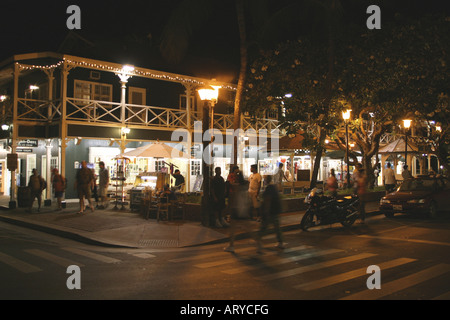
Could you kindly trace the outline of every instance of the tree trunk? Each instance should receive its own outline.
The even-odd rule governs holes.
[[[324,129],[320,129],[319,146],[317,150],[316,155],[314,161],[313,173],[311,178],[310,189],[314,188],[317,184],[318,173],[320,168],[320,164],[324,148],[323,147],[324,141],[326,137],[326,133]]]
[[[246,78],[247,66],[247,52],[246,29],[245,23],[244,4],[244,0],[236,0],[237,21],[238,21],[240,40],[240,68],[239,77],[235,99],[234,106],[234,117],[233,128],[236,132],[240,127],[241,107],[241,102]],[[233,154],[232,165],[237,165],[238,143],[238,137],[234,135],[233,150]]]
[[[328,41],[328,65],[327,84],[327,88],[325,94],[326,100],[325,98],[324,105],[329,111],[332,97],[332,93],[334,85],[334,74],[335,52],[335,32],[334,27],[331,23],[328,27],[329,36]],[[317,178],[323,151],[324,149],[324,144],[327,133],[324,128],[320,128],[319,144],[314,162],[314,167],[310,187],[313,188],[317,185]],[[329,10],[329,15],[333,12],[335,4],[333,1]]]

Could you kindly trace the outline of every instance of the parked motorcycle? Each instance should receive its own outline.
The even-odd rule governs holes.
[[[324,195],[322,190],[314,188],[305,199],[305,203],[309,204],[309,206],[301,221],[300,228],[305,231],[309,228],[321,225],[324,225],[336,223],[340,223],[345,227],[351,226],[359,216],[359,198],[357,195],[347,196],[342,199],[339,199]]]

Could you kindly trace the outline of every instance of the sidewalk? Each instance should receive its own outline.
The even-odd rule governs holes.
[[[162,221],[158,222],[154,219],[145,219],[140,213],[127,210],[114,210],[112,206],[105,210],[96,210],[92,213],[89,209],[83,214],[76,214],[79,210],[79,205],[77,201],[68,202],[66,208],[61,211],[55,211],[56,204],[52,201],[52,207],[42,206],[38,214],[37,209],[37,203],[35,202],[32,213],[28,213],[26,208],[8,209],[9,197],[0,196],[0,221],[10,223],[86,243],[105,246],[137,248],[170,248],[185,247],[215,243],[225,243],[229,241],[229,228],[215,228],[203,226],[200,222],[175,220],[176,221]],[[295,212],[282,214],[280,220],[283,231],[298,229],[304,211]],[[366,205],[366,211],[368,215],[378,213],[378,203],[372,202]],[[251,237],[250,233],[244,231],[238,232],[236,239]],[[259,224],[256,220],[254,230],[258,228]]]

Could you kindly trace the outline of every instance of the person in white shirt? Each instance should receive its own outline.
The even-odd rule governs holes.
[[[383,175],[383,183],[388,194],[389,193],[394,191],[396,183],[395,173],[393,169],[391,168],[391,164],[389,163],[387,163],[387,168],[384,170]]]
[[[251,165],[251,170],[252,174],[250,176],[248,180],[249,181],[249,185],[248,194],[251,201],[253,218],[259,218],[259,212],[260,204],[258,200],[259,193],[260,193],[262,177],[261,176],[257,171],[257,165],[255,165],[257,164]]]
[[[278,170],[275,174],[273,178],[273,183],[277,185],[279,191],[282,191],[282,186],[283,178],[285,181],[289,181],[288,180],[285,175],[283,168],[283,163],[280,163],[279,166]]]

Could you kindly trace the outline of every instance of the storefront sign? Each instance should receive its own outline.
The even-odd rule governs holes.
[[[18,147],[38,147],[38,140],[36,139],[28,139],[26,140],[22,140],[18,142]]]
[[[18,157],[17,153],[12,154],[11,152],[11,154],[7,154],[7,169],[11,171],[15,171],[17,169],[17,165]]]
[[[17,147],[16,152],[21,153],[32,153],[33,151],[33,149],[29,148],[18,148]]]

